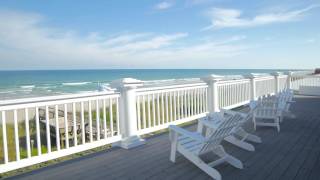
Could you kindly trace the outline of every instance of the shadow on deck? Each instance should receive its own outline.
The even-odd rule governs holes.
[[[298,96],[294,99],[298,101],[291,107],[291,111],[296,115],[296,119],[285,119],[281,126],[281,132],[279,133],[273,128],[259,128],[255,134],[259,135],[263,139],[263,144],[255,144],[256,152],[248,152],[226,143],[223,144],[227,152],[240,159],[244,165],[244,169],[240,170],[234,168],[229,165],[221,165],[216,167],[221,174],[223,179],[243,179],[247,180],[252,179],[320,179],[320,97],[314,97]],[[169,161],[169,156],[170,146],[168,138],[168,132],[148,139],[146,145],[129,150],[119,148],[115,148],[86,156],[54,165],[10,178],[8,179],[105,179],[192,179],[211,179],[207,175],[179,154],[175,165]],[[190,129],[195,129],[195,126],[191,126]]]

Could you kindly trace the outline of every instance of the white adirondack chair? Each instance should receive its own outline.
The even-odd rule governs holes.
[[[170,160],[175,163],[176,155],[177,150],[180,153],[202,170],[212,177],[212,178],[220,180],[221,176],[219,172],[213,167],[222,163],[226,162],[235,167],[240,169],[244,168],[242,162],[234,157],[228,154],[220,144],[223,139],[233,133],[234,125],[243,119],[243,117],[239,115],[235,115],[219,123],[218,129],[211,134],[207,137],[202,136],[200,133],[187,131],[182,128],[173,125],[169,126],[170,134],[171,145],[171,149]],[[212,152],[220,158],[209,163],[203,161],[200,156],[204,154]],[[205,124],[210,126],[210,124]]]
[[[250,103],[250,107],[253,112],[252,117],[254,128],[256,131],[258,125],[259,126],[267,126],[276,127],[279,133],[280,131],[280,123],[281,119],[283,116],[283,114],[285,107],[286,104],[283,102],[275,103],[271,105],[270,104],[266,105],[268,103],[264,103],[260,101],[251,101]]]
[[[255,151],[255,149],[253,145],[249,143],[248,142],[248,141],[256,143],[260,143],[262,142],[261,138],[255,135],[251,134],[247,132],[242,128],[243,124],[249,120],[252,116],[252,111],[251,111],[247,114],[242,113],[229,110],[223,110],[223,108],[220,112],[216,112],[208,115],[207,117],[200,119],[199,123],[198,124],[198,132],[202,133],[203,131],[204,124],[209,123],[212,125],[209,127],[216,127],[216,128],[210,128],[212,129],[207,128],[205,134],[207,134],[207,132],[215,131],[217,129],[217,125],[216,124],[221,121],[225,120],[228,117],[236,115],[234,114],[238,114],[243,117],[243,121],[239,121],[237,125],[235,126],[234,133],[229,136],[225,137],[224,140],[241,148],[250,151]]]
[[[282,111],[280,118],[280,122],[284,121],[283,120],[284,115],[285,116],[293,118],[296,117],[290,111],[290,105],[295,101],[292,101],[293,95],[293,94],[289,89],[278,94],[273,96],[261,97],[258,100],[258,104],[261,106],[272,108],[277,107],[281,107]]]

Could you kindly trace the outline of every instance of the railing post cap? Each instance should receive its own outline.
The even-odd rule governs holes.
[[[259,77],[259,74],[255,73],[249,73],[251,74],[243,75],[243,77],[251,79],[258,77]]]
[[[275,76],[279,76],[283,73],[279,72],[274,72],[272,73],[271,74],[271,75]]]
[[[288,75],[293,75],[293,71],[289,71],[284,74]]]
[[[219,81],[223,79],[223,76],[212,74],[210,75],[202,78],[200,79],[206,82],[215,82]]]
[[[117,89],[121,88],[119,89],[128,88],[136,88],[142,86],[143,86],[143,81],[137,79],[131,78],[121,78],[123,79],[119,79],[111,82],[111,86],[117,88]]]

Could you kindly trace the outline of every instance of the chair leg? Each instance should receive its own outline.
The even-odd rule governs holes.
[[[223,179],[222,178],[220,173],[215,169],[204,162],[203,162],[198,156],[196,161],[194,161],[192,162],[202,170],[208,174],[208,175],[214,179],[219,180]]]
[[[224,159],[224,161],[237,168],[242,169],[243,169],[243,165],[241,161],[225,152],[224,148],[220,145],[212,151],[214,152],[213,153],[217,155],[223,159]]]
[[[233,166],[239,169],[243,169],[243,165],[241,161],[238,159],[230,155],[228,155],[226,159],[227,162]]]
[[[198,156],[190,152],[189,151],[182,148],[180,148],[179,151],[182,154],[189,160],[199,168],[206,173],[211,177],[214,179],[219,180],[223,179],[222,178],[219,172],[211,166],[206,163]]]
[[[256,126],[256,120],[255,116],[252,117],[254,129],[256,132],[257,127]]]
[[[255,150],[254,146],[244,141],[242,141],[238,139],[233,136],[229,136],[227,137],[223,140],[227,140],[226,141],[239,147],[248,151],[255,151]]]
[[[262,142],[261,138],[255,135],[251,134],[247,132],[242,128],[238,128],[240,129],[236,132],[236,135],[242,138],[247,141],[250,141],[256,143],[260,143]]]
[[[171,148],[170,159],[174,164],[176,159],[177,145],[177,140],[178,136],[177,133],[172,132],[171,131],[169,136],[171,141]]]
[[[278,119],[275,119],[275,121],[277,125],[277,131],[280,132],[280,118],[276,118]]]
[[[170,161],[173,161],[171,162],[175,163],[176,157],[176,146],[172,141],[171,146]]]
[[[247,138],[246,139],[246,140],[257,143],[262,143],[262,142],[261,138],[257,136],[252,134],[248,134]]]

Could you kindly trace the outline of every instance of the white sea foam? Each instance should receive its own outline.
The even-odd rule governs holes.
[[[99,92],[96,90],[92,90],[94,91],[78,91],[77,93],[81,94],[90,93]]]
[[[55,86],[43,86],[39,87],[36,88],[40,89],[44,89],[55,88]]]
[[[35,85],[22,85],[24,86],[20,86],[20,88],[25,89],[31,89],[35,87]]]
[[[62,85],[67,86],[78,86],[88,84],[92,82],[74,82],[72,83],[62,83]]]
[[[0,94],[14,94],[16,92],[14,91],[0,91]]]

